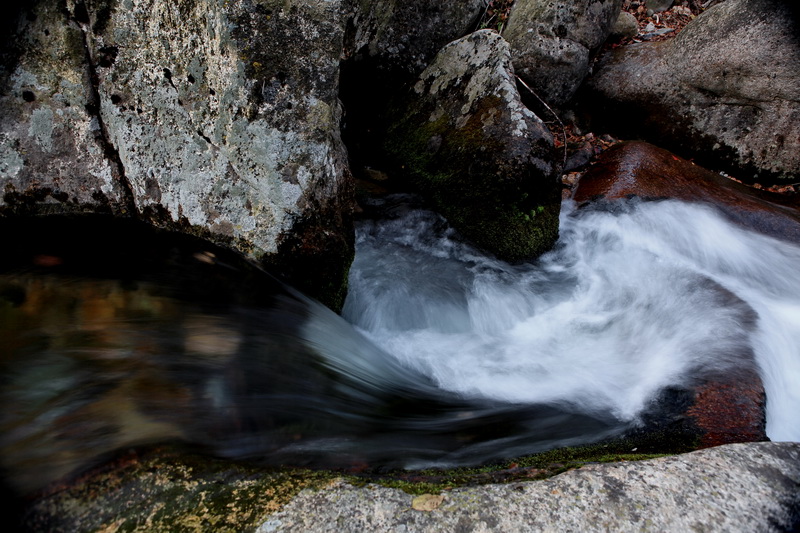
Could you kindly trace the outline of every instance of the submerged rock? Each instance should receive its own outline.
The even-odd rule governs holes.
[[[800,172],[800,48],[796,6],[776,0],[728,0],[709,9],[692,22],[675,38],[664,42],[635,44],[616,49],[600,62],[588,83],[587,110],[599,117],[600,125],[629,136],[640,136],[710,166],[720,165],[743,181],[795,179]]]
[[[499,35],[489,30],[481,30],[446,46],[419,78],[412,91],[396,105],[396,119],[392,121],[385,148],[393,159],[403,177],[424,193],[458,230],[481,247],[509,260],[530,259],[550,249],[558,235],[559,193],[555,177],[552,136],[540,119],[522,105],[516,87],[507,44]]]
[[[338,74],[344,34],[339,1],[254,2],[246,0],[222,3],[194,2],[109,2],[87,7],[82,1],[63,11],[57,1],[44,0],[20,15],[15,34],[6,45],[3,83],[12,87],[2,100],[0,184],[5,194],[1,207],[3,214],[77,211],[108,211],[141,217],[158,225],[202,235],[275,267],[304,289],[336,307],[343,301],[346,271],[352,257],[351,186],[344,147],[339,136]]]
[[[742,227],[795,243],[800,243],[800,213],[796,199],[747,187],[675,156],[669,152],[643,142],[627,142],[616,145],[602,154],[594,166],[581,178],[573,198],[581,206],[618,201],[635,197],[644,200],[675,199],[709,204]],[[666,406],[649,421],[645,433],[664,432],[672,439],[696,439],[696,445],[702,447],[728,443],[766,440],[765,397],[763,385],[754,365],[726,374],[714,374],[684,391],[669,391],[660,402]],[[743,314],[741,327],[745,330],[757,320],[756,312],[750,309]],[[729,307],[746,305],[731,293]],[[741,360],[753,362],[751,355]]]
[[[554,2],[547,0],[516,0],[503,35],[510,44],[514,67],[518,75],[527,82],[546,103],[560,108],[571,99],[584,79],[589,74],[591,56],[603,43],[609,35],[621,10],[622,0],[575,0],[568,2]]]

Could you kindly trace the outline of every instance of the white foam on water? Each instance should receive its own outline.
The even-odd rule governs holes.
[[[510,266],[458,241],[436,213],[410,208],[388,220],[362,222],[357,234],[357,249],[344,316],[398,360],[432,377],[440,387],[468,397],[519,403],[552,403],[591,413],[610,413],[622,420],[633,420],[664,387],[683,384],[704,372],[745,365],[754,355],[767,392],[767,433],[774,440],[800,440],[800,274],[800,248],[732,225],[711,207],[674,201],[628,204],[617,211],[577,210],[568,202],[562,210],[561,235],[556,249],[531,264]]]

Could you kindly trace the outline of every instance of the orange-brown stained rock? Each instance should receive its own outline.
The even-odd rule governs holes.
[[[770,193],[742,185],[678,157],[667,151],[643,142],[626,142],[614,146],[603,153],[596,164],[581,178],[573,198],[581,206],[597,201],[608,201],[636,197],[646,200],[673,199],[711,204],[733,221],[741,226],[792,242],[800,242],[800,215],[798,198]],[[707,381],[695,389],[693,403],[685,413],[699,429],[700,448],[729,443],[768,440],[765,433],[765,394],[761,380],[756,371],[739,371],[734,375],[720,376]]]
[[[694,421],[700,431],[700,448],[710,447],[725,444],[768,440],[765,431],[765,395],[761,379],[754,370],[732,377],[711,380],[700,386],[695,391],[694,403],[685,413]]]
[[[692,202],[701,202],[714,205],[732,221],[744,227],[772,236],[793,242],[800,242],[800,201],[798,197],[766,192],[740,184],[678,157],[667,151],[644,142],[634,141],[617,144],[603,153],[596,164],[581,178],[573,198],[580,205],[599,200],[613,200],[636,196],[646,200],[663,199],[677,199]]]

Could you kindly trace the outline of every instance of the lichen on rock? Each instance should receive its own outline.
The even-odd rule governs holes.
[[[9,14],[8,33],[2,36],[0,74],[0,184],[3,196],[0,202],[0,213],[8,215],[16,213],[80,212],[87,208],[106,212],[123,213],[126,208],[124,189],[119,182],[117,169],[107,157],[99,124],[93,113],[95,104],[88,74],[88,65],[80,29],[66,18],[58,2],[41,2],[18,7]]]
[[[124,455],[109,463],[86,473],[82,477],[41,496],[30,507],[22,524],[29,531],[146,531],[152,532],[203,531],[233,532],[252,531],[270,515],[278,510],[304,488],[325,486],[333,476],[327,473],[294,470],[272,471],[260,467],[217,460],[167,448],[156,449]]]
[[[515,71],[537,92],[539,97],[552,106],[561,107],[570,101],[584,79],[589,74],[591,57],[608,37],[621,10],[622,0],[575,0],[568,2],[554,2],[550,0],[517,0],[510,13],[508,23],[503,34],[510,44]]]
[[[339,1],[269,1],[233,0],[224,2],[145,0],[70,1],[63,10],[57,0],[43,0],[35,6],[35,17],[20,16],[19,34],[26,40],[10,58],[4,80],[14,88],[1,105],[10,110],[0,128],[0,165],[5,193],[4,212],[25,201],[30,210],[62,212],[74,203],[89,211],[107,210],[140,217],[160,226],[194,233],[229,246],[288,275],[290,280],[335,307],[339,306],[352,250],[352,190],[345,149],[339,134],[341,108],[338,98],[339,65],[345,31]],[[297,238],[296,224],[310,224],[325,229],[313,246],[287,246]],[[307,260],[331,264],[311,279],[289,267]],[[334,295],[314,292],[322,286],[335,286]],[[44,191],[53,191],[52,198],[39,199]]]
[[[489,30],[481,30],[446,46],[420,76],[406,96],[395,103],[396,118],[391,123],[386,148],[401,175],[426,195],[457,229],[481,247],[509,260],[531,259],[549,249],[557,239],[559,199],[552,154],[553,139],[543,122],[521,103],[516,87],[507,44],[499,35]]]
[[[800,173],[800,48],[796,7],[776,0],[727,0],[708,9],[690,23],[673,39],[663,42],[634,44],[618,48],[600,60],[592,77],[588,80],[585,107],[594,114],[594,127],[613,130],[624,136],[644,138],[709,167],[723,169],[745,182],[793,182]]]

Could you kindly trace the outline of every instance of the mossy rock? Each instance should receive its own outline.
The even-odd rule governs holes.
[[[460,232],[480,247],[504,259],[513,261],[531,259],[550,249],[557,239],[560,196],[555,178],[557,166],[554,162],[552,136],[540,119],[522,105],[515,84],[507,45],[499,35],[488,30],[483,30],[448,45],[422,74],[413,89],[395,104],[386,149],[402,179],[428,197]]]
[[[270,514],[278,510],[304,488],[322,487],[334,478],[333,474],[301,470],[268,470],[251,465],[220,460],[183,452],[175,448],[157,448],[139,454],[131,453],[91,472],[65,486],[50,487],[49,493],[40,496],[27,512],[23,525],[24,530],[57,532],[98,531],[199,532],[203,531],[230,532],[253,531]]]

